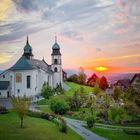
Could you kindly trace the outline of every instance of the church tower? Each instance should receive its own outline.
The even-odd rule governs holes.
[[[62,72],[62,65],[61,58],[60,47],[58,43],[57,42],[57,38],[55,35],[55,42],[53,46],[52,47],[52,55],[51,53],[52,59],[52,71],[54,72],[53,79],[53,83],[54,89],[59,83],[60,85],[60,82],[63,87]]]
[[[29,43],[28,39],[28,35],[27,38],[26,45],[24,46],[24,50],[23,57],[24,55],[27,59],[31,59],[33,57],[32,48]]]

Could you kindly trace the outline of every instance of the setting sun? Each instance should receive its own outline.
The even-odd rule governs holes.
[[[104,71],[108,70],[108,68],[103,66],[99,66],[95,68],[97,71]]]

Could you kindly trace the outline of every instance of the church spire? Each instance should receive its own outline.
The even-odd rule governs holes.
[[[24,48],[24,52],[23,56],[26,56],[26,58],[31,58],[33,56],[32,52],[32,48],[29,43],[29,39],[27,34],[27,37],[26,44]]]
[[[55,32],[55,43],[57,43],[57,36]]]

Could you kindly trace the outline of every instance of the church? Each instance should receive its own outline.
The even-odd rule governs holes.
[[[6,98],[12,96],[10,95],[21,96],[25,95],[29,97],[33,97],[40,94],[41,92],[42,87],[44,83],[44,82],[48,82],[49,85],[53,88],[55,88],[60,82],[63,87],[63,75],[62,64],[60,48],[59,43],[58,45],[57,40],[55,36],[55,42],[53,46],[52,45],[51,61],[51,65],[48,65],[46,61],[44,59],[42,60],[35,59],[34,57],[32,48],[29,43],[28,36],[27,38],[26,45],[25,45],[23,54],[15,64],[10,68],[6,70],[2,73],[0,75],[0,98]]]

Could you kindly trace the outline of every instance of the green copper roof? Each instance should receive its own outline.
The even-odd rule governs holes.
[[[28,41],[28,37],[27,35],[27,40],[26,44],[24,48],[24,53],[31,53],[32,49],[32,48],[29,43]]]
[[[60,49],[60,47],[56,41],[52,48],[53,49]]]

